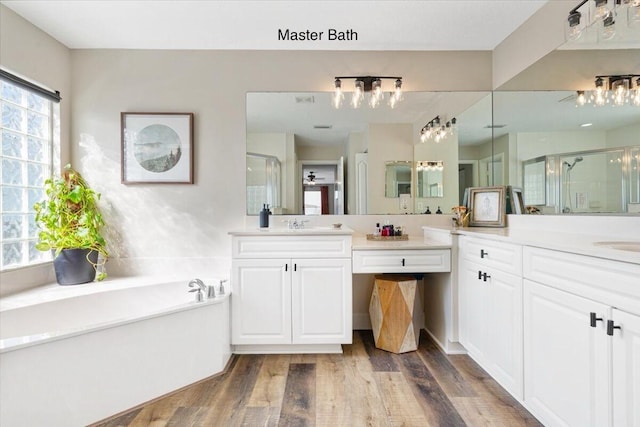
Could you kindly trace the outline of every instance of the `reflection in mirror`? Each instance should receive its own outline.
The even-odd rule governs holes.
[[[640,213],[640,147],[635,147],[630,150],[630,197],[628,207],[628,213]]]
[[[398,198],[402,195],[410,195],[411,191],[412,173],[410,161],[387,161],[385,164],[386,169],[385,176],[385,197],[390,198]]]
[[[443,161],[420,161],[416,163],[416,174],[417,178],[416,197],[421,198],[443,198]]]
[[[576,107],[576,91],[527,91],[523,92],[494,92],[494,125],[505,125],[495,129],[494,146],[497,152],[502,152],[510,162],[504,169],[506,183],[522,188],[525,205],[538,205],[544,213],[624,213],[633,210],[632,177],[624,172],[632,169],[632,154],[640,144],[640,109],[635,106]]]
[[[250,153],[246,154],[246,164],[247,172],[246,176],[247,184],[246,196],[247,200],[247,214],[258,214],[265,203],[275,210],[280,209],[280,179],[281,167],[280,162],[277,157],[273,156]]]
[[[305,214],[304,185],[307,170],[315,172],[318,164],[334,164],[344,158],[343,178],[336,178],[336,185],[342,185],[343,213],[363,214],[423,213],[428,205],[447,207],[458,205],[458,171],[452,166],[442,171],[443,196],[430,202],[428,194],[417,198],[415,193],[416,177],[394,192],[409,191],[409,197],[386,197],[386,161],[390,159],[408,162],[438,159],[449,165],[456,165],[459,159],[470,167],[467,176],[474,185],[478,185],[480,160],[491,156],[491,92],[404,92],[404,101],[392,109],[383,104],[375,109],[367,108],[335,110],[331,105],[331,92],[309,92],[305,93],[247,93],[247,152],[276,157],[281,164],[279,209],[273,209],[274,214]],[[431,141],[420,143],[420,129],[436,115],[444,120],[457,119],[457,131],[438,143]],[[250,198],[257,199],[261,194],[248,187],[255,185],[248,178],[247,199],[248,213],[253,213],[249,203],[249,193],[255,193]],[[458,144],[467,148],[460,157]],[[482,178],[490,183],[490,172]],[[265,200],[255,203],[261,207]],[[314,209],[323,213],[322,207]]]

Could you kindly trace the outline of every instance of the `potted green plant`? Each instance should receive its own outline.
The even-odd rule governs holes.
[[[101,233],[104,221],[97,204],[100,194],[91,189],[82,176],[68,164],[60,177],[50,178],[45,181],[46,198],[34,205],[36,215],[35,220],[41,230],[38,235],[37,249],[43,251],[54,250],[54,266],[57,282],[62,285],[80,284],[106,278],[103,266],[107,259],[106,241]]]

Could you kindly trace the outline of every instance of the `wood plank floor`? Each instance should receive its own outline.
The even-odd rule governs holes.
[[[98,427],[184,426],[332,426],[540,426],[537,420],[520,405],[467,355],[446,356],[423,331],[418,351],[397,355],[375,348],[371,331],[354,331],[354,344],[344,346],[344,355],[236,355],[226,373],[189,387],[159,400],[102,423]]]

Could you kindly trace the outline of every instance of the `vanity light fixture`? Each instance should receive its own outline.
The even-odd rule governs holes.
[[[631,105],[640,106],[640,75],[634,74],[626,75],[608,75],[596,76],[594,85],[595,89],[591,91],[577,91],[576,102],[576,106],[583,106],[587,104],[591,104],[595,106],[603,106],[607,105],[618,106]]]
[[[416,165],[416,171],[420,172],[421,171],[442,171],[443,169],[443,161],[418,161]]]
[[[626,24],[627,27],[632,28],[640,27],[640,0],[582,0],[579,4],[570,11],[567,19],[566,32],[566,37],[568,41],[575,41],[583,37],[584,33],[590,31],[596,32],[599,41],[607,41],[613,39],[618,33],[617,26]]]
[[[351,98],[350,103],[353,108],[359,108],[365,98],[365,93],[370,93],[367,103],[372,108],[377,108],[384,100],[385,96],[382,84],[382,79],[390,79],[395,80],[394,90],[389,93],[388,105],[393,109],[402,99],[402,77],[374,76],[337,76],[334,82],[334,93],[332,97],[332,105],[337,109],[342,106],[344,99],[344,93],[342,87],[342,79],[354,79],[354,90]]]
[[[440,116],[436,116],[435,118],[430,121],[421,129],[420,134],[420,139],[422,143],[432,139],[437,143],[441,142],[445,138],[453,134],[456,128],[457,120],[455,117],[445,123],[442,123]]]

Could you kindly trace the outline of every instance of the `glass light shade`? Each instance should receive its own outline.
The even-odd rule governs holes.
[[[611,14],[613,5],[615,0],[593,0],[592,11],[591,15],[592,17],[592,22],[602,21],[606,18]]]
[[[613,103],[618,106],[621,106],[625,104],[628,98],[629,92],[629,83],[630,83],[629,79],[621,79],[612,83],[612,93]]]
[[[616,28],[615,21],[612,14],[604,19],[603,24],[598,30],[599,39],[606,41],[613,39],[616,34]]]
[[[355,89],[353,95],[352,94],[351,104],[353,108],[358,108],[362,102],[364,98],[364,82],[361,80],[356,80],[355,83]]]
[[[336,79],[335,84],[335,89],[334,93],[332,97],[332,104],[336,109],[340,108],[344,100],[344,94],[341,87],[341,81],[338,79]]]
[[[632,104],[640,107],[640,87],[639,87],[637,88],[636,88],[633,95],[632,96]]]
[[[379,101],[383,99],[384,95],[382,89],[382,84],[380,79],[374,79],[372,83],[372,97],[374,97]]]
[[[584,30],[585,24],[581,18],[582,14],[576,11],[576,12],[570,14],[567,20],[565,27],[565,33],[567,41],[575,41],[579,39],[582,35]]]
[[[577,91],[577,94],[576,103],[578,106],[582,106],[586,104],[587,100],[584,91]]]

